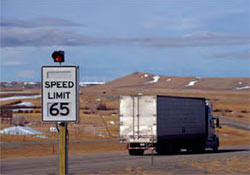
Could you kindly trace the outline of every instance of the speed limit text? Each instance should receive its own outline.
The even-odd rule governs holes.
[[[45,88],[73,88],[74,86],[74,82],[70,81],[46,81],[45,84]]]
[[[46,81],[45,84],[45,88],[49,88],[53,89],[51,88],[61,89],[65,89],[65,91],[60,91],[48,92],[48,99],[69,99],[70,97],[71,92],[69,90],[70,88],[74,88],[74,82],[70,81]]]
[[[70,95],[71,92],[48,92],[48,99],[69,99]]]

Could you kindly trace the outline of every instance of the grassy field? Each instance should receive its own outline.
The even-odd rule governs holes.
[[[158,89],[150,90],[146,89],[142,91],[137,89],[125,90],[116,90],[101,92],[103,91],[93,91],[87,88],[88,89],[81,89],[80,104],[80,114],[79,123],[69,123],[68,126],[70,140],[86,140],[93,139],[118,138],[119,134],[119,96],[122,94],[136,94],[141,91],[144,95],[153,95],[155,94],[162,95],[198,97],[203,97],[209,100],[214,112],[214,115],[220,115],[233,118],[233,119],[248,122],[250,118],[249,99],[249,91],[212,91],[190,90],[166,90]],[[26,121],[26,125],[43,133],[46,138],[39,138],[32,136],[24,136],[0,135],[1,141],[10,143],[15,142],[46,141],[57,141],[58,138],[57,133],[51,133],[49,128],[55,126],[55,123],[41,123],[41,113],[27,112],[23,113],[14,113],[14,116],[23,116]],[[42,156],[53,155],[57,154],[58,148],[57,144],[48,143],[47,145],[42,144],[22,145],[10,147],[1,147],[1,159],[6,159],[15,157]],[[120,151],[124,149],[124,145],[122,145],[118,142],[104,142],[79,143],[70,143],[69,148],[69,154],[78,154],[98,152]],[[229,145],[249,145],[249,131],[240,130],[225,126],[223,128],[217,131],[220,137],[220,143],[222,146]],[[41,106],[41,98],[36,99],[30,99],[20,100],[23,102],[30,102],[37,106]],[[14,125],[13,124],[0,123],[0,129],[3,129]],[[0,102],[4,105],[18,101],[16,100]],[[40,93],[40,89],[29,90],[30,93]],[[104,107],[106,108],[102,110],[98,109],[98,107]],[[42,110],[38,108],[33,110]],[[99,145],[103,145],[100,148]]]
[[[126,95],[136,95],[141,92],[143,95],[165,95],[174,96],[195,97],[199,97],[206,98],[211,106],[213,110],[214,116],[219,115],[229,117],[237,120],[246,122],[250,122],[250,91],[212,91],[206,90],[208,91],[198,90],[171,90],[155,89],[151,90],[145,89],[134,89],[126,90],[119,90],[105,91],[105,96],[102,92],[98,92],[90,90],[82,91],[83,94],[87,94],[91,97],[88,98],[93,98],[93,96],[97,96],[94,98],[98,98],[98,96],[104,96],[112,98],[116,98],[118,99],[121,94]],[[106,103],[111,106],[118,109],[119,101],[117,100],[110,101],[106,100],[105,104]]]
[[[6,159],[20,157],[43,156],[48,156],[57,155],[58,151],[58,143],[47,143],[45,144],[27,144],[8,147],[1,147],[1,159]],[[95,139],[100,139],[100,141],[96,141],[85,143],[69,143],[69,155],[78,154],[83,154],[96,153],[105,152],[122,151],[126,151],[126,145],[122,144],[117,141],[101,141],[100,137],[92,137],[83,135],[82,140]],[[250,140],[249,139],[249,132],[247,131],[235,129],[231,127],[224,126],[220,130],[216,131],[219,135],[220,141],[220,146],[239,145],[248,145]],[[31,136],[10,136],[2,135],[1,140],[5,142],[19,142],[40,141],[44,141],[44,139],[35,138]],[[69,132],[69,139],[72,140],[77,139]],[[57,134],[48,140],[57,140]],[[110,138],[109,136],[104,138]]]
[[[6,159],[22,157],[44,156],[49,156],[58,155],[58,144],[56,143],[49,143],[47,144],[32,144],[22,145],[7,147],[1,147],[1,159]],[[121,144],[118,142],[109,142],[102,141],[98,142],[80,143],[69,143],[69,155],[78,154],[89,154],[94,153],[109,152],[120,151],[125,150],[125,146]]]

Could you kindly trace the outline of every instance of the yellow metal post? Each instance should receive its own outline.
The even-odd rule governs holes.
[[[67,123],[63,123],[59,124],[59,136],[60,134],[59,142],[60,140],[59,145],[59,175],[66,175],[67,173],[67,151],[68,153],[67,148]]]

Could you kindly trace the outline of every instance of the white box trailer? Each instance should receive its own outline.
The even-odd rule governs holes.
[[[127,96],[120,96],[120,138],[121,142],[126,143],[130,154],[134,155],[143,154],[145,149],[156,149],[157,152],[162,153],[168,152],[167,153],[179,151],[182,147],[194,151],[199,151],[204,150],[205,147],[210,147],[216,149],[219,147],[218,138],[214,133],[215,123],[210,110],[204,98],[177,97],[167,96]]]

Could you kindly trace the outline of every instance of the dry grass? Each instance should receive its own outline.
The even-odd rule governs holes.
[[[164,95],[175,96],[198,97],[202,97],[207,99],[211,105],[213,110],[216,110],[220,112],[214,112],[214,115],[224,116],[232,118],[241,121],[246,122],[250,122],[250,93],[247,91],[217,91],[205,90],[207,91],[199,90],[179,90],[157,89],[153,89],[133,88],[125,89],[107,90],[105,95],[100,91],[93,91],[90,89],[85,89],[81,90],[84,95],[85,93],[86,98],[96,98],[97,100],[99,96],[110,98],[117,98],[117,100],[110,100],[104,99],[104,102],[116,109],[120,108],[119,107],[119,101],[118,99],[121,94],[126,95],[131,95],[131,94],[135,95],[139,93],[139,92],[145,95]],[[89,103],[96,103],[94,100]],[[86,93],[90,96],[87,97]]]
[[[250,143],[250,131],[236,129],[232,127],[227,126],[223,126],[222,128],[216,131],[216,132],[219,136],[220,142],[220,146],[237,145],[249,145]]]
[[[37,144],[23,145],[8,147],[1,147],[1,159],[6,159],[22,157],[44,156],[48,156],[57,155],[58,153],[58,144],[56,143],[54,144],[50,143],[48,144]],[[106,142],[102,141],[104,142],[74,143],[69,143],[69,155],[80,154],[100,153],[101,152],[111,152],[120,151],[124,150],[124,145],[123,145],[118,142]]]
[[[223,158],[212,160],[204,160],[200,161],[194,160],[190,163],[185,163],[188,165],[190,165],[195,168],[201,170],[203,170],[205,174],[208,173],[217,173],[225,175],[234,173],[241,174],[249,174],[250,170],[249,163],[249,158],[246,154],[245,156],[239,157],[234,156],[229,158]]]
[[[100,173],[105,174],[111,174],[130,175],[143,174],[148,175],[157,174],[161,175],[159,174],[172,175],[176,174],[174,173],[173,173],[165,171],[147,170],[145,168],[141,167],[133,167],[129,166],[125,168],[124,168],[109,170],[107,171],[103,171]]]
[[[180,96],[199,97],[205,97],[211,101],[213,109],[218,109],[219,112],[213,113],[216,115],[221,115],[233,118],[237,120],[248,122],[250,118],[249,99],[249,92],[245,91],[240,92],[234,91],[219,91],[183,90],[174,90],[152,89],[137,89],[137,88],[125,90],[119,90],[119,89],[107,91],[104,95],[102,91],[93,91],[87,88],[88,89],[81,89],[81,98],[80,96],[81,104],[80,102],[81,108],[88,107],[92,105],[105,104],[109,108],[113,108],[113,110],[102,111],[80,110],[80,122],[76,124],[74,123],[69,123],[68,126],[70,140],[84,140],[93,139],[114,138],[118,138],[119,128],[118,124],[119,118],[119,96],[122,94],[136,94],[140,92],[151,95],[157,94],[162,95]],[[57,140],[57,133],[49,133],[49,127],[56,125],[53,123],[41,123],[41,113],[19,113],[21,114],[14,113],[14,115],[24,116],[29,123],[31,128],[41,131],[44,135],[48,137],[47,139],[36,138],[32,136],[12,136],[0,135],[1,142],[21,142],[38,141]],[[48,144],[45,149],[43,145],[30,145],[15,147],[6,147],[1,149],[3,157],[7,158],[16,157],[48,155],[51,155],[53,144]],[[218,132],[220,136],[220,143],[222,146],[229,145],[236,145],[249,144],[249,131],[239,130],[227,126],[223,126],[223,128]],[[100,149],[94,146],[100,144],[99,142],[92,145],[89,143],[70,144],[71,149],[70,154],[93,152],[120,150],[120,143],[110,142],[103,142],[104,147]],[[38,106],[41,106],[41,99],[29,99],[21,101],[30,102]],[[0,129],[6,128],[12,126],[11,124],[6,124],[0,123]],[[40,89],[33,89],[31,93],[39,93]],[[57,144],[54,149],[56,153]],[[5,103],[13,102],[11,100]],[[82,146],[85,149],[81,149]]]
[[[5,128],[11,127],[12,125],[13,124],[5,123],[1,123],[0,126],[0,130],[4,129]],[[0,134],[0,136],[1,136],[1,135]]]
[[[47,143],[49,144],[43,144],[21,145],[13,147],[1,147],[1,159],[4,159],[18,157],[44,156],[56,155],[58,151],[58,144]],[[98,141],[100,142],[78,143],[69,143],[69,154],[85,154],[92,153],[107,152],[120,151],[125,150],[125,145],[121,144],[118,142],[112,142]],[[218,133],[220,138],[220,146],[237,145],[249,145],[249,131],[239,130],[225,126],[223,128],[216,132]],[[42,141],[40,140],[46,141],[43,139],[36,138],[29,136],[9,136],[3,135],[0,141],[11,142],[17,142],[38,141]],[[85,140],[92,139],[100,139],[100,137],[82,135],[81,139],[82,138],[87,139]],[[54,135],[45,140],[57,140],[57,134]],[[70,140],[79,139],[70,133]]]

